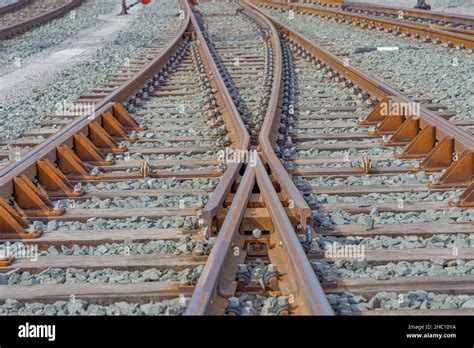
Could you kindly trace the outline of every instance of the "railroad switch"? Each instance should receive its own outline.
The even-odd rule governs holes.
[[[290,314],[291,305],[290,305],[288,296],[279,296],[277,300],[277,303],[274,310],[275,310],[276,314],[280,316],[285,316]]]

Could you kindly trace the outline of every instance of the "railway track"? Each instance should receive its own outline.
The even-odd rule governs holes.
[[[110,62],[112,68],[116,64],[115,70],[108,74],[103,81],[96,84],[93,88],[74,99],[61,100],[55,96],[51,98],[58,101],[54,106],[44,111],[43,115],[37,112],[34,119],[29,124],[21,119],[13,121],[19,126],[16,128],[24,131],[7,133],[0,143],[0,170],[10,164],[19,160],[35,147],[44,142],[50,137],[85,114],[98,109],[116,98],[128,102],[129,91],[137,86],[134,82],[150,72],[156,64],[161,62],[158,58],[167,48],[168,44],[172,42],[180,28],[183,18],[177,17],[176,22],[166,27],[160,35],[150,43],[136,48],[131,55],[121,59],[115,58],[116,63]],[[134,105],[125,104],[128,109],[133,110]],[[180,15],[178,8],[176,16]]]
[[[301,3],[310,4],[332,8],[346,10],[344,11],[355,12],[361,14],[369,14],[377,16],[385,16],[391,19],[398,19],[402,18],[403,20],[420,22],[442,26],[448,30],[452,28],[468,29],[472,28],[472,17],[467,15],[452,14],[434,11],[429,11],[411,8],[390,6],[379,4],[356,2],[341,0],[310,0],[306,1],[301,1]]]
[[[216,217],[215,229],[218,233],[216,243],[209,256],[210,261],[206,264],[186,311],[186,315],[332,315],[332,310],[327,301],[318,297],[322,291],[307,259],[271,180],[259,156],[254,161],[247,161],[247,167],[234,196],[231,202]],[[256,146],[260,144],[261,134],[273,121],[273,109],[269,106],[280,82],[271,84],[280,73],[279,44],[270,33],[271,27],[269,23],[232,3],[222,11],[223,4],[203,3],[197,7],[201,14],[201,23],[206,23],[205,37],[214,49],[214,56],[250,135],[250,156],[256,154]],[[228,30],[228,23],[232,23],[233,30]],[[268,156],[275,155],[270,148]]]
[[[282,105],[280,135],[277,140],[278,151],[295,183],[311,207],[313,218],[312,227],[316,232],[316,238],[307,247],[310,258],[335,313],[340,315],[441,314],[449,315],[472,314],[472,293],[469,267],[473,264],[471,244],[463,242],[472,236],[472,188],[472,136],[437,115],[428,118],[421,112],[416,132],[407,138],[407,127],[413,119],[407,112],[402,124],[387,132],[385,126],[391,122],[391,116],[374,118],[389,99],[408,98],[392,90],[387,94],[389,86],[375,81],[354,67],[344,66],[343,59],[322,48],[274,18],[268,17],[278,29],[282,42],[285,99]],[[465,162],[460,163],[453,146],[446,154],[444,166],[440,160],[440,151],[446,144],[461,139],[468,147],[460,146]],[[367,89],[369,83],[374,87],[370,95],[377,95],[380,101],[375,107],[367,105],[358,91]],[[421,150],[428,132],[435,129],[432,147]],[[362,248],[365,256],[359,258]],[[441,131],[445,124],[449,130]]]
[[[407,95],[345,63],[343,59],[322,48],[249,1],[192,6],[182,0],[183,20],[178,34],[148,63],[118,77],[114,90],[101,89],[79,99],[95,105],[98,111],[77,117],[0,171],[0,213],[1,241],[22,251],[37,247],[42,253],[34,261],[22,255],[1,259],[1,314],[54,314],[321,315],[408,314],[473,314],[472,280],[473,156],[473,136],[428,106],[430,100]],[[401,103],[426,102],[416,115],[393,107]]]
[[[59,17],[81,4],[84,0],[35,0],[31,1],[18,1],[6,6],[2,9],[0,9],[0,39],[2,40],[13,37],[55,18]]]
[[[24,6],[25,6],[33,1],[34,0],[12,0],[14,1],[9,1],[5,2],[1,7],[0,5],[0,15],[2,15],[6,13],[15,11]]]
[[[443,29],[457,31],[456,29],[462,29],[458,33],[463,33],[463,29],[468,30],[472,29],[473,21],[472,17],[468,16],[443,13],[432,11],[425,11],[416,9],[402,8],[396,8],[388,6],[359,3],[348,3],[341,5],[342,9],[353,12],[368,14],[379,16],[386,16],[392,19],[395,19],[400,17],[408,21],[431,24],[442,27]]]
[[[277,1],[261,1],[274,7],[290,9],[296,13],[306,13],[316,17],[348,25],[359,27],[363,29],[382,31],[404,37],[410,37],[427,43],[431,42],[452,48],[468,49],[471,53],[474,46],[473,17],[463,16],[431,14],[426,12],[402,9],[392,9],[385,7],[366,5],[339,4],[331,8],[326,3],[300,4],[287,4]]]
[[[191,25],[175,40],[191,47],[203,89],[205,105],[210,108],[203,118],[196,82],[188,83],[190,63],[185,47],[172,55],[176,42],[160,55],[163,72],[155,77],[156,89],[150,90],[150,83],[123,107],[117,103],[107,103],[92,116],[79,118],[49,138],[20,160],[5,168],[1,183],[3,200],[3,241],[20,242],[26,237],[28,244],[39,246],[43,253],[35,262],[21,258],[4,260],[3,282],[9,283],[2,288],[3,300],[23,314],[29,306],[40,308],[38,313],[124,313],[126,305],[115,302],[122,299],[133,300],[132,308],[145,301],[173,298],[172,302],[150,303],[144,313],[158,314],[148,308],[160,308],[159,314],[178,314],[182,312],[198,278],[205,283],[210,278],[199,276],[199,267],[231,267],[224,272],[211,273],[228,280],[228,295],[233,294],[229,302],[224,299],[216,312],[237,314],[234,301],[237,295],[248,305],[250,296],[266,296],[265,306],[267,314],[312,314],[332,312],[327,302],[316,302],[314,287],[319,286],[295,234],[288,234],[289,220],[282,214],[283,208],[260,160],[243,165],[242,161],[225,161],[225,170],[216,161],[216,151],[231,146],[237,151],[249,152],[251,129],[246,129],[220,75],[195,18],[191,16]],[[230,234],[239,246],[237,256],[230,265],[223,261],[237,252],[233,245],[231,254],[225,254],[225,248],[211,247]],[[146,254],[157,240],[178,255]],[[253,268],[252,284],[239,283],[243,264]],[[241,314],[257,314],[258,303],[244,308]],[[179,60],[178,55],[184,55],[182,63],[170,65],[163,57]],[[259,192],[262,202],[253,202],[250,192]],[[200,304],[203,297],[198,284],[194,296]],[[188,233],[183,245],[170,243]],[[193,314],[195,303],[192,299],[187,313]],[[53,287],[45,283],[56,281],[61,283]],[[93,232],[100,228],[104,234],[99,236]],[[213,262],[206,262],[208,251]],[[118,141],[123,141],[126,149],[119,146]],[[16,300],[31,304],[25,307]],[[214,312],[207,306],[201,310]],[[187,4],[182,3],[189,17]],[[70,294],[73,282],[76,290]]]
[[[412,46],[411,39],[391,37],[382,33],[375,32],[371,33],[362,29],[352,29],[342,24],[336,23],[328,27],[326,21],[317,19],[305,14],[296,14],[293,19],[289,19],[287,10],[282,11],[265,7],[266,12],[319,45],[329,49],[343,59],[345,65],[356,67],[381,80],[377,83],[390,85],[413,99],[413,102],[419,102],[420,106],[428,109],[440,116],[447,119],[470,134],[472,134],[472,107],[470,91],[463,94],[463,90],[468,91],[471,84],[469,71],[473,68],[468,55],[460,51],[452,50],[448,51],[429,45]],[[398,50],[394,52],[384,52],[382,48],[393,47]],[[367,47],[366,40],[371,40],[371,47]],[[454,79],[446,79],[446,74],[450,74]],[[360,92],[366,96],[368,91],[364,90]],[[426,57],[437,57],[432,60]],[[367,104],[373,104],[368,99]]]

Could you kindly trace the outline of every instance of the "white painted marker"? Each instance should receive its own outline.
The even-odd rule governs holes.
[[[399,47],[377,47],[377,50],[380,51],[398,51],[399,49]]]

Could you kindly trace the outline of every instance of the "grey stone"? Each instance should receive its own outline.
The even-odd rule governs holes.
[[[47,223],[46,228],[49,231],[53,231],[57,229],[58,227],[58,223],[56,222],[58,221],[52,220]]]
[[[335,213],[333,214],[332,214],[331,218],[334,223],[340,225],[340,224],[344,224],[346,223],[346,219],[340,214],[339,213]]]
[[[101,245],[96,248],[97,252],[99,252],[101,254],[105,254],[108,250],[108,249],[105,245]]]
[[[357,207],[367,207],[371,205],[367,199],[368,198],[362,197],[361,197],[357,199],[356,200],[355,202]]]
[[[464,309],[474,309],[474,298],[471,299],[463,303],[461,308]]]
[[[77,300],[73,302],[69,302],[67,305],[67,312],[72,315],[75,314],[79,314],[79,311],[84,308],[84,304],[82,301],[78,300]]]
[[[59,255],[59,251],[53,246],[50,246],[48,249],[48,253],[52,256],[57,256]]]
[[[374,272],[372,276],[376,279],[379,280],[384,280],[388,278],[388,275],[386,273],[381,270],[378,270]]]
[[[371,209],[370,214],[370,215],[375,216],[379,216],[380,212],[379,208],[375,207]]]
[[[159,280],[160,278],[160,274],[158,270],[154,268],[152,269],[150,269],[143,271],[142,276],[144,279],[145,280]]]

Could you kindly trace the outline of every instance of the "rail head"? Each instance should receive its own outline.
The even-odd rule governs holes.
[[[274,26],[266,17],[256,10],[256,6],[247,1],[242,1],[242,5],[247,9],[248,13],[270,31],[270,37],[272,41],[272,47],[274,51],[274,60],[273,81],[270,99],[263,124],[259,136],[259,149],[263,158],[270,169],[273,177],[278,182],[285,197],[290,203],[290,208],[293,212],[304,228],[306,228],[308,220],[311,216],[311,209],[295,185],[279,159],[276,155],[272,144],[275,144],[276,136],[277,135],[280,121],[280,112],[278,108],[282,93],[282,55],[281,46],[278,33]]]

